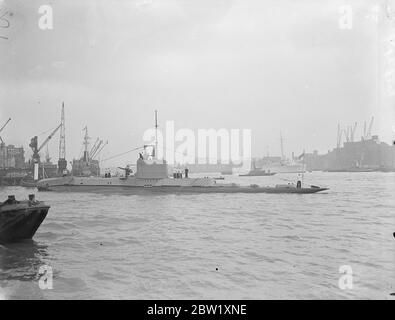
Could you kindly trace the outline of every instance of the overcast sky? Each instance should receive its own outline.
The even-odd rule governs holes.
[[[82,128],[87,125],[93,141],[98,136],[109,141],[103,157],[119,153],[140,145],[143,132],[153,125],[153,111],[158,108],[161,127],[168,120],[174,120],[177,128],[229,128],[252,129],[252,155],[280,155],[280,129],[283,134],[286,153],[318,150],[324,152],[335,147],[338,121],[348,126],[358,121],[357,138],[362,134],[363,121],[376,117],[373,131],[389,141],[388,128],[383,126],[378,106],[377,24],[366,16],[377,1],[289,0],[86,0],[57,0],[48,2],[36,0],[0,0],[1,5],[12,12],[10,28],[0,28],[0,45],[0,123],[11,117],[12,121],[2,135],[7,143],[24,146],[30,156],[29,142],[31,137],[56,127],[60,120],[61,102],[66,103],[67,160],[78,157],[83,137]],[[38,8],[45,4],[53,5],[54,29],[43,31],[38,28]],[[339,6],[351,3],[354,12],[353,29],[339,30]],[[57,160],[58,134],[50,143],[51,156]],[[117,165],[130,159],[120,159]]]

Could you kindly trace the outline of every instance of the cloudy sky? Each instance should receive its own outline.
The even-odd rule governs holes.
[[[338,121],[347,126],[358,120],[357,137],[362,134],[363,122],[373,115],[377,118],[372,131],[390,142],[388,123],[382,123],[383,114],[378,105],[378,26],[369,16],[372,8],[379,1],[287,0],[56,0],[51,1],[33,0],[0,0],[1,10],[11,12],[9,28],[0,20],[0,123],[11,117],[12,121],[2,135],[6,142],[24,146],[28,152],[31,137],[56,127],[60,120],[61,102],[66,104],[67,159],[79,156],[83,135],[82,128],[87,125],[93,141],[98,136],[109,141],[103,157],[123,152],[141,144],[142,133],[153,124],[153,111],[158,108],[160,124],[173,119],[177,128],[252,129],[252,155],[280,154],[279,136],[282,131],[286,153],[317,150],[324,152],[335,147]],[[53,30],[40,30],[38,7],[48,4],[53,7]],[[339,6],[350,4],[353,10],[353,27],[349,30],[339,29]],[[50,153],[57,160],[58,139],[58,135],[50,143]],[[120,159],[116,164],[122,164],[126,159]]]

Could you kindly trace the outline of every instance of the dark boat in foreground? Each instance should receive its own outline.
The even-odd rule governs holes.
[[[34,235],[46,216],[50,207],[41,201],[36,201],[34,195],[29,195],[29,200],[21,201],[17,201],[14,196],[8,196],[8,199],[4,202],[0,204],[0,243],[7,243],[27,239],[31,239]]]

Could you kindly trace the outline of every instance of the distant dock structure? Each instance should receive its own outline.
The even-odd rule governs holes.
[[[23,147],[17,147],[11,143],[7,145],[0,135],[0,184],[10,184],[12,185],[21,183],[19,182],[26,174],[25,152]],[[0,128],[0,133],[5,129],[11,120],[10,117]]]
[[[317,151],[311,153],[306,153],[304,159],[307,171],[353,172],[368,172],[372,171],[395,172],[395,145],[381,142],[378,135],[372,135],[371,132],[374,118],[372,117],[368,128],[365,121],[363,134],[360,141],[354,141],[354,135],[356,126],[341,130],[339,124],[338,128],[337,143],[337,147],[326,154],[319,155]],[[341,145],[343,134],[346,141]]]

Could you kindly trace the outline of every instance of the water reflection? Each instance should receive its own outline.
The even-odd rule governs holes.
[[[5,245],[0,245],[0,281],[7,280],[33,281],[38,280],[39,276],[38,274],[40,266],[45,265],[48,257],[48,246],[44,244],[35,242],[33,239]]]

